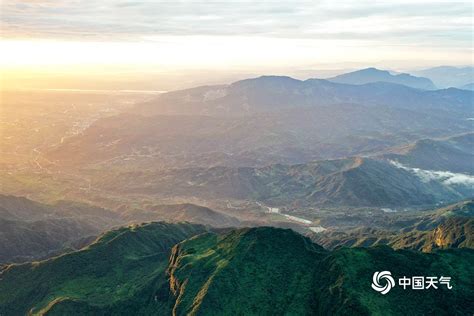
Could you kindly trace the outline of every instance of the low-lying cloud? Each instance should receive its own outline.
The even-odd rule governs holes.
[[[456,185],[474,186],[474,176],[466,174],[460,173],[455,173],[447,171],[424,170],[424,169],[408,167],[396,161],[391,161],[389,162],[398,168],[409,171],[417,176],[424,182],[436,181],[448,186]]]

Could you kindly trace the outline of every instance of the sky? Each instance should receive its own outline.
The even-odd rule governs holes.
[[[153,71],[167,74],[178,71],[236,71],[258,73],[286,72],[290,70],[303,73],[312,69],[337,69],[376,66],[398,70],[444,65],[469,65],[473,63],[473,4],[469,1],[364,1],[136,1],[102,0],[91,1],[77,0],[1,0],[0,67],[5,71],[28,72],[93,71],[117,69],[121,71]]]

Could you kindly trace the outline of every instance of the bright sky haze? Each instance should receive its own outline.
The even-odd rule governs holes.
[[[419,68],[444,64],[457,65],[469,65],[473,63],[473,4],[469,1],[272,1],[130,1],[108,0],[89,1],[71,0],[3,0],[0,5],[1,15],[0,65],[5,71],[62,70],[78,71],[82,69],[92,69],[120,67],[130,69],[163,72],[199,69],[213,69],[225,71],[282,72],[286,69],[329,69],[384,65],[397,69]]]

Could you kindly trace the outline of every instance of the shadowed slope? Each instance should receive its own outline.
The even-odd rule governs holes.
[[[387,224],[386,230],[367,227],[358,228],[348,231],[326,231],[319,233],[309,234],[312,240],[328,249],[332,249],[343,246],[350,247],[369,247],[379,245],[388,245],[395,249],[410,249],[428,252],[434,251],[435,249],[458,248],[469,248],[474,249],[474,201],[468,200],[449,205],[439,209],[434,210],[427,214],[420,216],[400,216],[399,221],[392,219],[393,222]]]

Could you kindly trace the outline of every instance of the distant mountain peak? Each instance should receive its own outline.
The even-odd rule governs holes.
[[[386,70],[382,70],[372,67],[367,68],[344,74],[328,79],[330,81],[338,83],[361,85],[364,84],[378,82],[385,82],[403,85],[418,89],[429,90],[434,90],[436,87],[431,80],[423,77],[416,77],[406,73],[396,74],[392,74]]]
[[[354,73],[355,72],[361,73],[362,72],[371,72],[384,73],[389,74],[389,71],[385,70],[383,70],[373,67],[370,67],[362,69],[352,72]]]
[[[279,75],[263,75],[256,78],[255,79],[267,80],[271,79],[269,80],[298,80],[289,76]]]
[[[237,81],[231,84],[231,86],[242,86],[260,84],[277,84],[300,83],[303,81],[288,76],[276,75],[263,75],[258,77],[254,78],[245,79]]]

